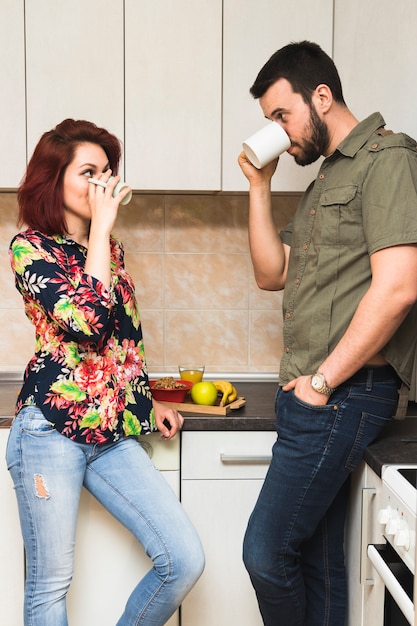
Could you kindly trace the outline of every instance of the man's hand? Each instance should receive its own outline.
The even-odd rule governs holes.
[[[249,160],[244,151],[242,151],[238,157],[238,163],[244,174],[249,181],[251,185],[266,184],[269,186],[272,177],[277,167],[279,157],[261,169],[256,168]]]
[[[311,385],[311,375],[307,376],[301,376],[292,380],[283,387],[283,391],[289,391],[294,388],[294,393],[297,398],[304,402],[314,406],[323,406],[327,404],[329,397],[314,390]]]

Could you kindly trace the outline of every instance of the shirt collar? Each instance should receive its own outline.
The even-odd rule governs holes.
[[[336,150],[349,157],[354,157],[359,150],[364,146],[369,139],[375,132],[378,128],[385,126],[385,121],[380,113],[373,113],[368,117],[357,125],[342,142],[338,146]]]
[[[64,244],[77,247],[82,250],[83,250],[87,249],[83,245],[73,240],[70,236],[66,234],[66,235],[63,236],[59,235],[52,235],[51,237],[54,241],[60,245],[64,245]]]

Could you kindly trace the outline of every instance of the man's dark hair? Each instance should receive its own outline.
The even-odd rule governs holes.
[[[345,106],[339,74],[333,61],[321,48],[318,44],[307,41],[296,43],[291,43],[275,52],[262,68],[249,91],[255,99],[262,97],[271,85],[281,78],[286,79],[291,85],[294,92],[300,94],[306,103],[310,104],[312,94],[319,84],[326,84],[330,89],[336,102]]]

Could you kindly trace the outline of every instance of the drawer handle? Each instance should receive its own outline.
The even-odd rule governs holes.
[[[269,465],[271,461],[272,457],[271,455],[235,455],[220,453],[220,459],[223,464],[254,464]]]

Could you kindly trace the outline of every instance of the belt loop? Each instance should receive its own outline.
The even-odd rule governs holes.
[[[373,369],[371,368],[370,367],[367,371],[366,392],[367,391],[372,391],[373,375]]]

